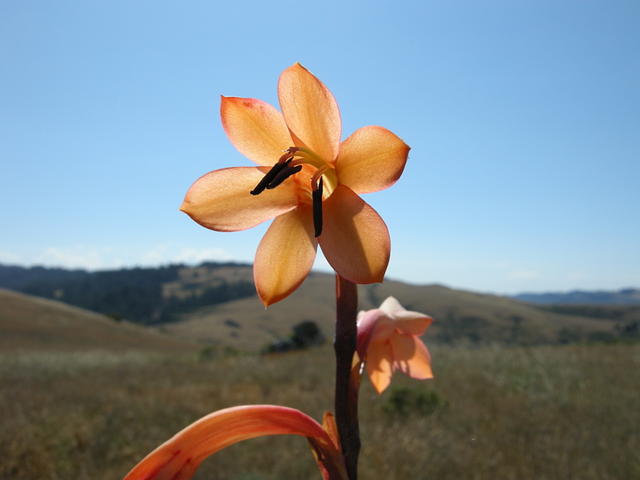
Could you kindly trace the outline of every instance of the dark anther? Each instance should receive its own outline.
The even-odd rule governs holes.
[[[282,183],[286,179],[290,176],[298,172],[302,169],[302,165],[298,165],[293,167],[287,165],[279,171],[273,180],[267,185],[266,189],[272,189],[276,187]]]
[[[315,233],[315,237],[321,236],[323,224],[322,207],[323,181],[321,176],[318,183],[318,188],[312,191],[313,220],[314,224]]]
[[[250,193],[253,195],[257,195],[263,192],[276,176],[290,163],[291,159],[283,162],[279,162],[274,165],[265,175],[256,186]]]

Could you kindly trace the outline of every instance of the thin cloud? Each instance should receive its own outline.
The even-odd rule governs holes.
[[[18,255],[8,251],[0,250],[0,263],[11,264],[18,264],[22,262],[22,258]]]
[[[77,245],[48,247],[32,255],[28,259],[9,252],[0,251],[0,263],[36,265],[74,269],[99,270],[136,266],[154,266],[172,263],[197,264],[207,261],[230,261],[234,259],[225,249],[214,247],[197,248],[165,244],[160,244],[145,248],[121,250],[112,247]]]
[[[531,280],[540,278],[541,276],[539,272],[532,270],[517,270],[508,273],[508,278],[514,280]]]
[[[81,246],[61,247],[49,247],[44,249],[40,254],[36,255],[34,261],[29,263],[37,265],[68,268],[74,269],[75,268],[94,270],[108,268],[116,268],[123,265],[115,263],[111,253],[111,249],[107,247],[92,247],[80,245]]]

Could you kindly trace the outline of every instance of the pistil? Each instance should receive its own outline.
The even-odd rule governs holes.
[[[312,207],[313,213],[314,231],[315,237],[319,237],[322,232],[323,223],[322,206],[323,184],[323,179],[320,175],[320,178],[316,185],[313,185],[313,178],[312,181]],[[313,188],[314,186],[317,188]]]

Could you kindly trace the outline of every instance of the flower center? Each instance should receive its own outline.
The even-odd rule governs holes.
[[[320,236],[322,229],[322,204],[324,187],[326,183],[327,197],[337,186],[337,177],[334,167],[323,160],[313,152],[305,148],[299,147],[289,147],[250,193],[255,196],[267,189],[274,189],[288,178],[294,175],[302,170],[303,165],[310,165],[316,169],[310,181],[314,228],[316,237]]]

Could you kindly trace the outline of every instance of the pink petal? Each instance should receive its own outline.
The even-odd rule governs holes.
[[[357,319],[357,348],[358,354],[361,359],[365,359],[368,346],[380,318],[386,314],[378,309],[373,309],[366,311],[359,311]],[[394,329],[393,326],[389,333],[393,333]]]
[[[406,311],[394,296],[388,296],[383,302],[380,306],[380,310],[384,311],[387,315],[393,318],[397,313],[401,312]]]
[[[433,320],[431,317],[417,312],[405,311],[397,314],[394,320],[395,327],[403,333],[417,336],[421,336],[431,324]]]
[[[381,304],[380,309],[393,319],[396,327],[404,333],[421,336],[431,323],[433,319],[427,315],[418,312],[408,311],[400,304],[396,298],[390,296]]]

